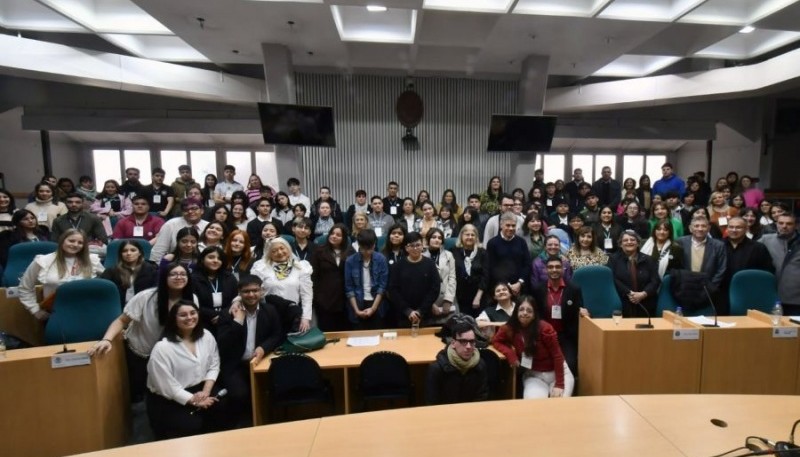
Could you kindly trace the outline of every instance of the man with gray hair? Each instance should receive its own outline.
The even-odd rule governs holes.
[[[790,213],[785,213],[778,216],[775,221],[778,233],[764,235],[761,240],[771,255],[778,282],[778,295],[783,304],[785,315],[800,315],[800,275],[800,234],[796,229],[795,217]]]
[[[493,238],[498,235],[500,227],[500,218],[503,213],[508,213],[513,214],[512,211],[514,203],[513,197],[507,194],[503,194],[500,199],[501,206],[500,213],[489,218],[485,225],[482,241],[486,243]],[[524,223],[524,217],[518,214],[516,217],[517,224],[516,229],[516,235],[522,238],[523,234],[522,228]]]
[[[747,235],[747,222],[739,216],[728,219],[728,237],[724,242],[726,251],[727,263],[726,271],[721,284],[721,290],[725,292],[721,296],[718,305],[720,315],[729,314],[730,309],[729,296],[729,290],[732,278],[736,272],[748,269],[756,269],[771,272],[775,272],[770,254],[764,245],[750,239]]]
[[[500,217],[500,234],[489,240],[487,244],[487,266],[484,271],[487,286],[492,287],[501,282],[508,285],[513,296],[518,296],[522,293],[527,293],[532,261],[526,242],[520,237],[516,235],[518,220],[512,212],[505,212]]]

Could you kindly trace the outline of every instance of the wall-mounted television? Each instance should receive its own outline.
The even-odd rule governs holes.
[[[557,116],[509,115],[492,115],[487,148],[488,152],[548,152],[550,149],[556,125]]]
[[[264,140],[265,144],[279,144],[305,146],[330,147],[336,147],[332,107],[313,106],[267,103],[259,103],[258,106]]]

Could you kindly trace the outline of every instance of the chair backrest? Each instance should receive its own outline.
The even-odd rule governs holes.
[[[125,241],[132,241],[137,243],[143,250],[144,259],[149,259],[152,246],[148,241],[143,239],[132,238],[130,239],[119,239],[111,241],[106,250],[106,256],[104,260],[104,266],[106,269],[114,267],[117,264],[120,245]]]
[[[317,246],[322,246],[326,244],[328,236],[327,234],[323,234],[318,236],[314,239],[314,244]]]
[[[53,308],[53,312],[47,322],[45,329],[45,344],[56,344],[82,342],[101,339],[109,325],[119,316],[121,307],[118,289],[114,283],[105,279],[83,279],[65,283],[57,288]]]
[[[313,392],[324,388],[324,383],[319,365],[313,358],[301,353],[287,353],[272,360],[268,374],[270,395],[279,401],[283,398],[309,392]]]
[[[15,287],[19,285],[20,278],[34,259],[36,255],[42,255],[54,252],[57,248],[57,243],[48,241],[30,242],[19,243],[11,246],[9,250],[7,263],[2,282],[4,287]]]
[[[498,355],[492,350],[488,348],[479,349],[481,359],[483,360],[487,370],[487,374],[489,391],[489,398],[493,399],[502,398],[498,390],[500,382],[501,363]]]
[[[457,237],[450,237],[444,240],[444,249],[447,250],[452,251],[456,246],[458,239]]]
[[[280,237],[281,237],[291,244],[295,242],[295,239],[293,235],[283,234],[281,234]]]
[[[770,313],[777,299],[777,284],[775,275],[769,272],[760,270],[742,270],[733,275],[730,286],[730,309],[731,315],[746,315],[748,309],[754,309],[768,313]]]
[[[621,309],[622,304],[615,287],[612,271],[607,266],[586,266],[575,270],[572,281],[581,287],[584,305],[590,312],[592,317],[605,318],[611,317],[614,310]]]
[[[381,237],[377,237],[377,241],[375,250],[379,252],[382,251],[385,245],[387,240],[387,236],[379,236]]]
[[[672,292],[672,277],[669,275],[665,275],[662,279],[658,295],[657,308],[655,316],[660,318],[665,310],[672,311],[674,312],[680,304],[675,298]],[[714,316],[714,309],[710,304],[708,306],[690,311],[685,307],[683,307],[683,312],[684,316],[688,317],[704,315],[707,316]]]
[[[389,351],[380,351],[371,354],[364,358],[360,365],[360,378],[359,385],[362,392],[368,392],[380,389],[398,389],[407,388],[411,386],[410,370],[406,360],[399,354]]]

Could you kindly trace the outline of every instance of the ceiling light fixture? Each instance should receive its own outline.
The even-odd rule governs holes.
[[[387,11],[387,7],[380,5],[367,5],[366,7],[369,12],[383,12]]]
[[[752,32],[756,29],[752,26],[748,25],[739,30],[739,33],[747,34]]]

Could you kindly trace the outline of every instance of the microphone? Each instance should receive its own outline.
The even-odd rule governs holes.
[[[57,352],[56,354],[61,354],[74,353],[76,349],[68,349],[66,341],[65,333],[64,333],[63,329],[59,323],[58,327],[62,338],[62,343],[63,347],[62,351]]]
[[[654,327],[651,322],[651,317],[649,312],[645,306],[640,302],[636,304],[646,313],[646,314],[648,318],[648,322],[645,324],[637,324],[636,323],[635,328],[640,329],[653,329]]]
[[[224,397],[229,393],[225,387],[218,392],[216,396],[212,397],[218,400]],[[190,413],[190,415],[193,415],[198,412],[203,408],[197,407],[195,410]]]
[[[714,324],[703,324],[704,327],[719,327],[717,319],[718,317],[717,309],[709,292],[706,286],[704,284],[703,288],[706,295],[712,307],[712,309],[714,313]]]

